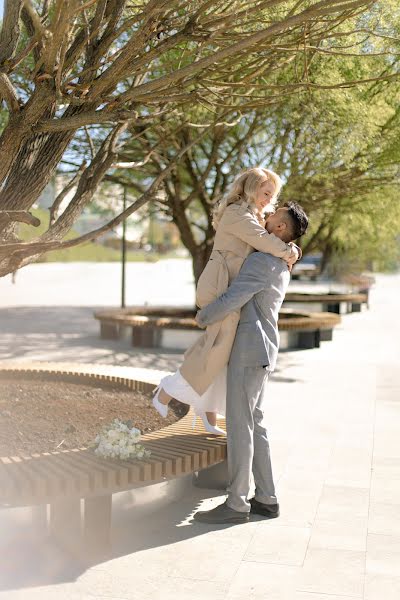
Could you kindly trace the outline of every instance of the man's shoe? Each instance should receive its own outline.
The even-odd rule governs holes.
[[[244,523],[249,521],[249,512],[241,512],[231,509],[224,501],[224,503],[209,511],[199,511],[195,513],[193,518],[197,521],[205,523],[215,524]]]
[[[279,508],[279,504],[265,504],[258,501],[253,497],[250,501],[251,508],[250,511],[252,514],[256,514],[261,515],[267,518],[276,518],[280,516]]]

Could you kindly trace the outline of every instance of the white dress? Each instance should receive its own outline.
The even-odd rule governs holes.
[[[226,413],[227,370],[225,366],[216,377],[214,381],[208,388],[204,394],[200,396],[189,384],[183,377],[178,369],[174,374],[166,376],[161,380],[160,385],[169,395],[183,403],[192,406],[197,414],[204,412],[214,412],[224,417]]]

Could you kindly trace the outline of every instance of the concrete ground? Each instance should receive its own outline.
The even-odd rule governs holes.
[[[35,306],[40,307],[63,306],[75,307],[108,306],[118,306],[121,298],[121,265],[117,263],[83,263],[39,263],[30,265],[18,271],[14,284],[10,275],[0,279],[0,307],[17,307]],[[164,259],[156,263],[142,262],[126,263],[126,305],[157,305],[194,306],[195,293],[192,266],[190,259]],[[311,283],[312,290],[323,292],[344,290],[344,286],[333,282]],[[305,281],[292,281],[289,288],[293,291],[307,291],[311,286]]]
[[[282,516],[270,522],[255,517],[249,524],[214,527],[197,523],[190,518],[194,510],[215,506],[225,498],[220,492],[186,486],[176,501],[142,513],[126,500],[115,497],[112,559],[89,566],[64,555],[38,536],[22,510],[0,511],[0,553],[0,600],[118,600],[187,600],[244,600],[344,600],[351,597],[366,600],[397,600],[400,596],[400,345],[400,323],[397,315],[400,290],[400,275],[379,276],[371,297],[371,310],[344,316],[341,327],[335,331],[333,341],[324,343],[320,349],[283,353],[269,387],[269,429],[275,478]],[[6,308],[0,310],[0,361],[10,363],[27,359],[68,361],[170,370],[180,363],[181,354],[134,351],[122,342],[100,342],[88,308],[13,308],[11,302],[1,302]]]

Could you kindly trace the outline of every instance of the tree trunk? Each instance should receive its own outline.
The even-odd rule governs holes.
[[[333,248],[328,243],[323,250],[321,259],[320,268],[320,273],[321,275],[325,274],[326,271],[329,265],[329,262],[331,257],[333,253]]]
[[[192,252],[192,260],[193,270],[195,282],[196,287],[200,276],[204,269],[208,261],[212,248],[212,244],[202,244],[201,246],[197,247],[195,251]]]
[[[18,151],[10,147],[11,142],[8,138],[8,130],[11,124],[6,129],[0,139],[0,150],[3,143],[4,156],[10,152],[14,153],[12,164],[4,175],[5,184],[0,194],[2,209],[27,210],[36,201],[51,178],[68,145],[75,135],[75,129],[68,130],[55,133],[40,133],[31,130],[39,120],[49,118],[54,115],[55,104],[51,97],[44,106],[44,101],[41,96],[37,101],[38,106],[33,106],[21,112],[19,118],[21,131]],[[66,110],[65,119],[78,114],[84,109],[73,106]]]

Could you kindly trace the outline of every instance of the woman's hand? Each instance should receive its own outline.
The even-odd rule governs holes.
[[[199,328],[204,329],[206,329],[207,326],[201,323],[201,321],[199,317],[199,313],[202,311],[200,310],[196,313],[195,320]]]
[[[289,242],[288,245],[292,246],[297,252],[298,254],[298,259],[296,260],[300,260],[302,257],[302,249],[297,245],[293,242]]]
[[[301,248],[292,242],[289,242],[289,244],[292,248],[292,253],[291,257],[286,260],[286,261],[288,265],[290,273],[291,272],[294,265],[302,256],[302,253]]]

